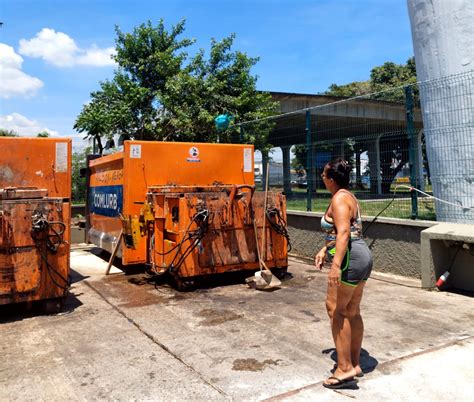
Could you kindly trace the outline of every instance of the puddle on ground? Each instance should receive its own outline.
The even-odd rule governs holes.
[[[417,343],[417,341],[411,338],[406,337],[399,339],[399,342],[405,345],[416,345]]]
[[[295,276],[290,280],[286,282],[285,283],[285,287],[291,288],[294,287],[307,287],[309,283],[309,282],[323,278],[318,276],[320,275],[306,275],[304,276]]]
[[[125,307],[133,308],[156,304],[163,304],[173,302],[187,297],[173,289],[163,287],[159,289],[155,288],[154,284],[148,281],[146,277],[141,274],[133,275],[121,275],[117,274],[104,277],[104,278],[92,284],[105,298],[115,298],[119,299],[118,307]]]
[[[247,359],[238,359],[234,360],[232,370],[237,371],[251,371],[255,372],[264,370],[266,366],[274,365],[278,365],[281,360],[279,359],[277,360],[267,359],[261,362],[253,358],[249,358]]]
[[[381,365],[377,368],[378,372],[382,373],[384,375],[392,375],[400,373],[402,371],[398,364],[389,362],[387,364],[383,365]]]
[[[222,324],[226,322],[236,320],[241,318],[244,316],[241,314],[236,314],[235,312],[228,310],[224,310],[204,309],[197,313],[197,316],[205,318],[200,323],[201,326],[213,326]]]
[[[427,310],[436,309],[438,306],[436,304],[425,301],[418,298],[407,299],[407,303],[411,305],[416,306],[417,309],[422,309]]]

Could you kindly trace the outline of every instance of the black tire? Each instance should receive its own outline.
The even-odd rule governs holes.
[[[174,277],[174,286],[178,291],[183,292],[189,292],[194,290],[196,285],[194,280],[190,278],[186,278]]]
[[[49,315],[52,314],[57,314],[61,312],[63,308],[65,300],[65,297],[60,297],[62,298],[58,298],[43,300],[42,303],[42,310],[43,314]]]
[[[288,279],[292,277],[291,274],[288,274],[288,267],[279,267],[271,269],[272,272],[278,279],[283,280]]]

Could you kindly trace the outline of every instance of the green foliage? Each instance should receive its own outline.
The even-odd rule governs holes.
[[[74,152],[72,156],[72,199],[73,203],[80,203],[85,202],[86,192],[86,186],[85,177],[81,177],[80,172],[81,168],[86,168],[86,155],[90,154],[92,150],[89,146],[81,152]]]
[[[291,162],[291,167],[296,171],[299,176],[303,176],[305,172],[306,168],[307,152],[307,148],[305,145],[299,144],[292,147],[292,152],[294,155],[294,157]]]
[[[19,134],[13,130],[6,129],[2,128],[0,128],[0,137],[15,137],[19,136]]]
[[[162,19],[156,27],[149,22],[138,26],[130,33],[124,33],[117,28],[116,51],[115,60],[119,66],[112,80],[102,81],[100,90],[91,93],[91,102],[83,107],[74,127],[77,131],[86,133],[87,138],[95,138],[100,144],[99,151],[102,151],[100,140],[116,134],[127,134],[135,139],[149,140],[212,142],[231,142],[238,138],[238,128],[234,127],[219,133],[214,125],[214,119],[218,114],[226,113],[233,116],[235,122],[258,119],[274,114],[277,109],[269,94],[257,92],[256,87],[257,78],[251,75],[251,69],[259,59],[249,57],[244,53],[231,50],[235,36],[231,35],[221,41],[212,39],[208,58],[202,49],[191,58],[184,50],[195,43],[194,39],[178,39],[184,32],[185,21],[180,21],[167,32]],[[269,148],[267,140],[271,125],[266,121],[254,126],[252,130],[244,133],[244,140],[254,144],[257,149]]]
[[[367,94],[371,92],[371,84],[369,80],[365,81],[358,81],[343,85],[331,84],[328,90],[324,94],[328,95],[346,97],[351,97],[363,95]]]
[[[94,97],[92,94],[93,98],[92,101],[84,106],[81,112],[77,118],[74,127],[74,129],[81,133],[86,133],[85,139],[94,139],[99,148],[99,153],[102,153],[103,149],[101,138],[104,137],[109,138],[112,134],[112,130],[110,122],[110,116],[107,110],[111,105],[109,105],[101,99],[103,97],[101,96]]]
[[[50,136],[49,132],[48,132],[44,130],[40,132],[37,135],[37,137],[42,138],[48,138]]]
[[[414,57],[410,57],[405,64],[398,64],[391,62],[385,62],[383,65],[374,67],[371,71],[369,80],[365,81],[358,81],[343,85],[331,84],[328,90],[323,93],[326,95],[351,97],[370,94],[376,92],[386,91],[383,95],[379,95],[374,97],[389,101],[404,102],[405,97],[404,94],[403,86],[416,83],[416,69]],[[418,95],[415,92],[415,97]]]
[[[380,66],[373,68],[371,72],[371,76],[370,80],[371,84],[372,92],[386,91],[381,97],[385,100],[394,101],[404,103],[405,99],[404,86],[416,83],[416,71],[414,57],[413,58],[408,59],[406,64],[399,65],[392,62],[387,62]],[[415,96],[417,99],[417,91],[415,91]]]

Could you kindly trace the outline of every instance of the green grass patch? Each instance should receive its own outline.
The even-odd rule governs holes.
[[[384,217],[398,218],[405,219],[411,219],[411,201],[408,199],[396,200],[379,216]],[[391,199],[385,199],[381,200],[360,200],[361,209],[363,215],[372,216],[376,215],[390,203]],[[436,220],[436,216],[434,206],[434,199],[418,198],[418,219],[423,220]],[[306,199],[300,200],[287,200],[287,210],[306,211]],[[329,199],[313,199],[312,206],[312,212],[324,212],[329,204]]]

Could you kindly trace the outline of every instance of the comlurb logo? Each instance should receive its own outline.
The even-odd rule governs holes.
[[[189,157],[186,160],[189,162],[200,162],[199,155],[199,150],[197,147],[193,146],[194,147],[189,148],[188,155],[189,153]]]

